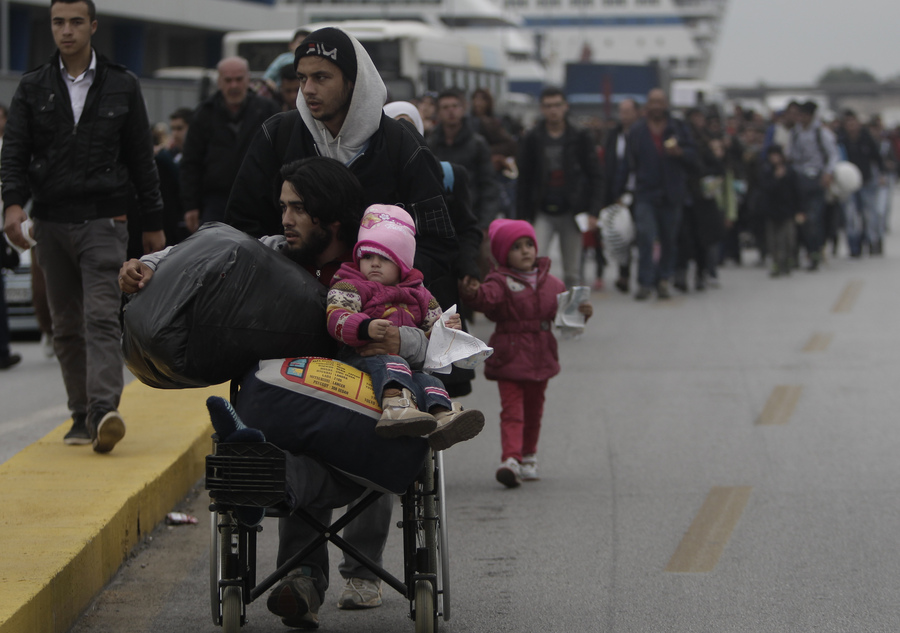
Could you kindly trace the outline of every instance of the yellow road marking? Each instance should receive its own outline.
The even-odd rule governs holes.
[[[832,309],[832,313],[842,313],[849,312],[853,307],[859,295],[864,284],[863,280],[853,280],[848,282]]]
[[[825,333],[817,332],[812,335],[802,350],[804,352],[819,352],[826,351],[834,337],[833,333]]]
[[[688,529],[664,571],[679,573],[699,573],[713,571],[749,499],[752,487],[747,486],[713,487],[691,525]]]
[[[760,425],[783,425],[788,423],[801,394],[803,388],[802,385],[780,385],[775,387],[756,423]]]

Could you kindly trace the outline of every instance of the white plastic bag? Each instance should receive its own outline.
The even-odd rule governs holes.
[[[466,332],[448,328],[445,323],[448,318],[457,313],[456,304],[442,313],[441,320],[433,326],[426,353],[426,357],[423,369],[429,373],[450,374],[453,365],[465,369],[473,369],[484,361],[493,353],[493,349],[476,337]]]

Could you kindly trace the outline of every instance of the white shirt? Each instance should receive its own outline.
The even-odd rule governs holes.
[[[96,53],[92,48],[91,55],[91,61],[88,68],[81,74],[77,77],[72,77],[66,69],[60,56],[60,69],[69,93],[73,112],[74,120],[77,126],[83,111],[87,95],[96,74]]]

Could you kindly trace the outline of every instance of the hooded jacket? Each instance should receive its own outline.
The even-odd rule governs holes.
[[[386,89],[371,59],[358,41],[351,37],[357,56],[357,76],[347,116],[339,134],[335,137],[319,122],[311,116],[301,93],[297,96],[298,110],[275,115],[265,122],[251,143],[233,186],[226,211],[226,222],[257,237],[282,233],[281,212],[277,202],[281,184],[279,172],[282,165],[307,157],[324,156],[335,158],[346,164],[359,180],[366,194],[366,204],[391,204],[403,207],[415,220],[417,245],[415,267],[422,272],[427,283],[451,274],[458,250],[457,237],[443,198],[443,174],[439,164],[414,128],[389,118],[382,111],[386,96]]]
[[[557,311],[557,295],[565,290],[565,283],[549,273],[551,263],[548,257],[538,257],[537,262],[538,273],[536,288],[532,287],[521,273],[508,267],[499,267],[490,273],[473,299],[467,299],[467,304],[498,324],[488,343],[495,351],[485,362],[485,377],[490,380],[527,381],[545,381],[559,373],[558,344],[551,327]]]
[[[75,124],[69,93],[61,74],[58,51],[46,63],[22,77],[9,109],[9,119],[4,136],[0,174],[4,209],[12,205],[23,205],[33,196],[33,217],[54,222],[80,222],[124,214],[129,205],[132,184],[139,198],[143,231],[162,230],[162,202],[147,113],[137,78],[125,68],[97,55],[96,74],[88,93],[80,120]]]
[[[367,280],[355,263],[345,263],[334,277],[327,298],[327,325],[329,333],[332,337],[352,347],[359,347],[371,341],[367,334],[368,323],[374,319],[387,319],[396,327],[407,326],[417,327],[429,335],[434,324],[442,313],[437,301],[423,285],[422,274],[413,268],[397,285],[391,286]]]

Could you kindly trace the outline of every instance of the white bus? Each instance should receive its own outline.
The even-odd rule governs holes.
[[[478,88],[488,88],[497,100],[505,97],[506,87],[503,61],[503,52],[499,46],[467,42],[449,30],[415,21],[355,20],[351,21],[314,23],[306,26],[310,31],[328,26],[339,27],[357,38],[371,56],[387,87],[390,100],[409,100],[428,92],[438,92],[446,88],[457,88],[469,93]],[[254,74],[264,72],[273,59],[286,50],[295,29],[272,31],[238,31],[227,33],[223,41],[223,57],[238,55],[247,59]]]

